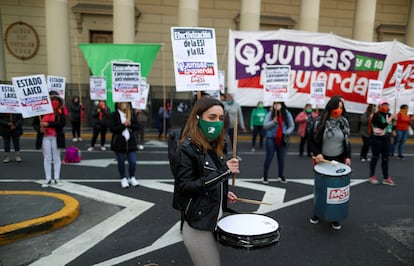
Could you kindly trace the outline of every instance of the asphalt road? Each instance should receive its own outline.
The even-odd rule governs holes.
[[[178,230],[179,214],[171,206],[173,181],[169,169],[165,142],[149,141],[144,151],[138,152],[137,178],[140,183],[140,187],[121,189],[113,154],[110,150],[86,152],[89,141],[74,143],[83,150],[81,164],[63,165],[61,178],[65,183],[60,187],[40,188],[43,180],[43,166],[41,152],[33,149],[34,140],[26,137],[22,141],[22,163],[0,164],[0,190],[27,190],[56,192],[70,195],[80,202],[80,215],[75,221],[56,231],[0,246],[0,265],[143,265],[150,264],[187,266],[191,263]],[[285,172],[288,183],[284,184],[272,180],[277,174],[276,159],[272,162],[269,185],[260,183],[264,157],[264,150],[251,152],[249,142],[239,142],[238,153],[242,157],[241,172],[237,177],[234,192],[240,197],[269,202],[273,205],[257,205],[238,202],[231,207],[239,212],[265,214],[280,224],[281,239],[278,244],[263,248],[250,249],[221,246],[222,265],[377,265],[414,265],[414,180],[413,175],[414,145],[407,145],[405,151],[406,160],[391,159],[389,172],[398,186],[373,185],[367,182],[368,174],[368,163],[358,161],[359,143],[353,143],[353,155],[349,209],[349,215],[342,223],[342,229],[338,231],[331,229],[328,223],[322,221],[315,225],[308,223],[312,213],[313,185],[314,172],[309,157],[298,157],[296,143],[292,143],[287,156]],[[31,211],[15,205],[15,212],[23,213]],[[380,164],[376,172],[380,176]]]

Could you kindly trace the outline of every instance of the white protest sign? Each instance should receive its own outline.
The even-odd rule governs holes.
[[[220,93],[225,93],[225,72],[223,70],[219,70],[219,87]]]
[[[403,71],[403,66],[399,64],[397,64],[395,74],[395,99],[399,99],[401,92],[404,88],[401,83],[402,79]]]
[[[126,62],[112,62],[112,97],[113,102],[131,102],[137,100],[139,91],[139,85],[141,74],[141,67],[140,63]]]
[[[145,110],[147,106],[149,90],[150,90],[150,85],[147,83],[145,78],[142,78],[141,82],[140,80],[139,89],[138,98],[134,101],[131,102],[132,106],[132,108],[136,109]]]
[[[0,113],[20,113],[20,107],[18,99],[13,86],[12,85],[0,84]]]
[[[27,76],[17,77],[12,78],[12,82],[20,105],[20,108],[23,118],[25,118],[47,114],[52,113],[53,111],[51,104],[47,86],[45,76],[43,75],[35,75],[31,76]]]
[[[65,99],[65,77],[56,76],[52,76],[51,75],[47,76],[47,81],[48,91],[56,91],[62,99]]]
[[[289,81],[290,65],[268,65],[264,70],[264,75],[263,79],[264,87],[264,105],[271,105],[274,101],[280,102],[284,102],[289,100],[289,90],[288,92]]]
[[[374,80],[370,79],[369,82],[368,86],[367,101],[368,104],[378,104],[378,103],[382,97],[383,86],[383,82],[379,80]]]
[[[90,99],[93,100],[107,100],[106,83],[106,77],[95,76],[91,76],[90,79]]]
[[[316,106],[324,106],[325,102],[326,88],[326,81],[324,80],[318,80],[320,81],[315,80],[311,82],[310,93],[310,104],[315,107]]]
[[[171,34],[174,62],[174,67],[176,87],[176,91],[194,91],[215,90],[219,90],[219,85],[218,70],[216,50],[215,30],[211,28],[193,28],[171,27]]]

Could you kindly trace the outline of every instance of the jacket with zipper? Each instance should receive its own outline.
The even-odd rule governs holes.
[[[174,155],[174,169],[175,182],[173,200],[173,207],[181,211],[181,217],[192,227],[200,230],[213,231],[216,229],[217,221],[220,217],[220,205],[222,211],[231,211],[227,208],[228,178],[231,173],[226,164],[225,158],[219,158],[212,150],[205,153],[188,138],[183,144],[179,145]]]

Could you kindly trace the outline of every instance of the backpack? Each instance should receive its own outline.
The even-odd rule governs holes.
[[[64,157],[64,162],[67,163],[79,163],[81,160],[81,154],[80,150],[76,147],[75,146],[71,146],[67,148],[66,149]]]
[[[178,146],[178,143],[181,137],[182,131],[182,130],[183,129],[180,128],[171,130],[170,131],[168,135],[168,156],[171,173],[172,173],[174,177],[174,168],[175,170],[174,164],[174,160],[173,160],[175,152]]]

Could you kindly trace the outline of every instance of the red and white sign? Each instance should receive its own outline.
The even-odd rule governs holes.
[[[327,194],[326,203],[329,204],[342,204],[349,201],[350,195],[350,185],[348,185],[344,187],[333,188],[327,187]]]

